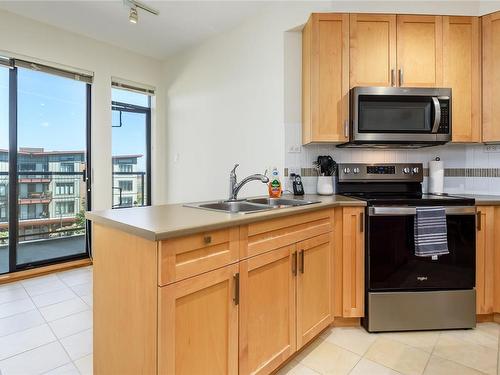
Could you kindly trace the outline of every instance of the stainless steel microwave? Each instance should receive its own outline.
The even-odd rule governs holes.
[[[384,87],[356,87],[350,90],[350,113],[349,142],[339,147],[395,147],[416,148],[444,144],[451,141],[451,88],[406,88]]]

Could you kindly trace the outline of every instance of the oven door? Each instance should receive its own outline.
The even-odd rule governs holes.
[[[367,221],[367,286],[369,291],[410,291],[456,289],[473,289],[475,283],[476,208],[472,206],[454,206],[446,207],[447,231],[449,254],[440,256],[436,258],[415,256],[414,233],[414,227],[415,207],[369,207]]]

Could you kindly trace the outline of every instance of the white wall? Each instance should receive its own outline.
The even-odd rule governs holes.
[[[157,87],[157,102],[164,104],[161,75],[162,66],[161,62],[117,47],[75,34],[26,18],[0,10],[0,54],[28,58],[93,72],[94,80],[92,87],[92,130],[93,202],[92,209],[111,208],[111,76]],[[163,105],[153,109],[152,147],[153,177],[152,189],[154,203],[164,202],[166,197],[164,190],[165,171],[162,165],[164,146],[164,118]]]
[[[167,144],[167,197],[169,202],[192,201],[227,197],[228,190],[228,175],[233,163],[241,163],[240,176],[262,171],[269,166],[285,167],[285,130],[291,124],[300,123],[300,64],[300,54],[289,45],[301,35],[288,32],[303,25],[311,12],[376,12],[469,15],[478,15],[479,7],[477,2],[457,1],[449,2],[397,1],[329,2],[286,2],[270,5],[259,15],[248,20],[234,29],[217,36],[166,61],[164,68],[166,96]],[[265,194],[265,186],[253,181],[240,195]]]

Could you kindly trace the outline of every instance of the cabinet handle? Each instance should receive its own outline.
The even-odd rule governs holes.
[[[208,245],[209,244],[212,242],[212,236],[208,235],[206,236],[204,236],[203,240],[204,244]]]
[[[399,69],[399,86],[403,86],[403,69],[401,69],[403,68]]]
[[[233,300],[235,305],[239,305],[239,293],[240,295],[239,288],[239,273],[237,273],[233,275],[234,285],[234,291]]]
[[[294,252],[292,255],[292,273],[295,277],[297,274],[297,252]]]
[[[480,231],[482,230],[482,220],[481,211],[478,211],[476,214],[476,222],[477,230]]]
[[[345,138],[348,138],[349,136],[349,122],[346,118],[346,120],[344,120],[344,134]]]
[[[395,86],[395,69],[391,69],[391,83],[390,83],[392,87]]]
[[[304,252],[306,251],[302,250],[300,252],[300,271],[303,275],[304,271]]]
[[[364,232],[364,212],[361,212],[360,215],[360,232]]]

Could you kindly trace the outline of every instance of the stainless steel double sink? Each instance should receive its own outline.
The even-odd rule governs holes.
[[[255,198],[232,201],[224,201],[204,202],[185,204],[186,207],[190,207],[228,213],[244,213],[242,214],[253,213],[268,210],[283,208],[294,207],[320,203],[320,201],[314,201],[302,199],[286,198],[270,198],[264,197],[262,198]]]

